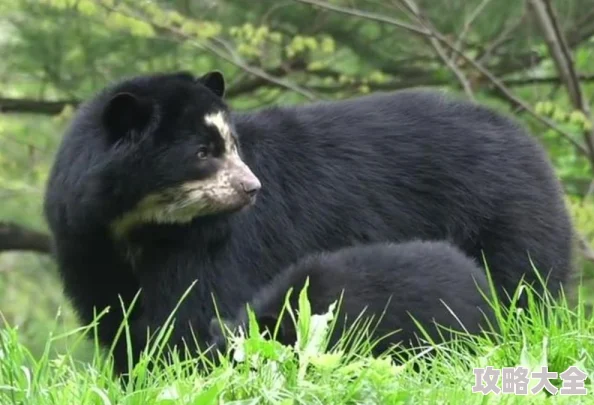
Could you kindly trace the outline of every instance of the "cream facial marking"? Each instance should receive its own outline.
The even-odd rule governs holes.
[[[225,154],[231,154],[236,153],[236,145],[232,135],[232,131],[231,126],[227,120],[224,113],[221,111],[217,111],[219,112],[207,114],[204,119],[206,124],[210,126],[215,127],[219,133],[223,141],[224,146]]]
[[[231,153],[214,175],[204,180],[192,181],[147,196],[138,203],[134,209],[126,213],[112,224],[112,232],[116,238],[125,237],[129,230],[140,224],[150,223],[161,224],[187,223],[200,216],[210,215],[227,211],[233,211],[252,203],[249,195],[242,190],[242,181],[260,184],[259,180],[248,167],[239,157],[237,153]]]

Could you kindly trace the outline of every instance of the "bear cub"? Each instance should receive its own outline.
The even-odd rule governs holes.
[[[434,342],[438,342],[449,335],[448,330],[439,327],[476,334],[496,324],[493,310],[489,303],[491,296],[487,277],[477,263],[452,244],[444,241],[413,240],[400,243],[387,242],[355,245],[332,251],[320,252],[306,256],[288,267],[257,293],[249,303],[261,330],[267,330],[272,337],[285,303],[288,290],[293,288],[288,302],[293,312],[297,314],[299,294],[309,278],[307,293],[312,315],[325,313],[333,302],[337,301],[337,322],[330,338],[330,346],[337,343],[344,331],[360,316],[369,320],[375,346],[374,354],[379,355],[398,342],[404,347],[413,348],[424,336],[415,323],[415,318]],[[223,353],[226,349],[223,326],[234,332],[240,326],[245,331],[249,322],[246,306],[239,309],[233,320],[212,318],[210,322],[211,346]],[[296,328],[290,315],[284,310],[276,337],[283,345],[293,345],[297,339]]]

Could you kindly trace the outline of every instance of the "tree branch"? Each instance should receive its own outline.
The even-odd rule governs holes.
[[[7,251],[30,251],[45,254],[51,254],[51,239],[48,234],[37,231],[9,222],[0,222],[0,252]]]
[[[510,79],[504,79],[502,82],[508,86],[522,86],[540,84],[550,84],[550,85],[563,83],[562,77],[556,76],[548,76],[546,77],[542,77]],[[594,81],[594,74],[579,74],[578,79],[583,82],[590,82]]]
[[[542,32],[544,38],[561,79],[567,90],[572,104],[575,109],[581,111],[592,122],[592,117],[589,106],[584,97],[576,70],[572,55],[566,40],[559,26],[555,12],[549,0],[527,0],[530,6]],[[588,152],[588,156],[593,172],[594,170],[594,128],[590,131],[584,131],[584,140]]]
[[[14,98],[0,97],[0,112],[5,113],[28,113],[44,115],[59,115],[68,104],[75,108],[79,106],[82,101],[77,99],[52,101],[23,98]],[[255,91],[257,89],[271,84],[277,87],[283,87],[270,82],[266,79],[261,77],[255,77],[243,80],[229,87],[226,92],[226,97],[234,97]],[[282,66],[266,71],[267,74],[282,77],[287,75],[292,72],[305,70],[306,66],[304,62],[300,60],[294,60],[289,63],[286,63]]]
[[[270,81],[265,78],[260,76],[247,79],[238,82],[230,87],[226,92],[226,97],[230,98],[239,96],[257,90],[258,88],[272,85],[272,86],[281,88],[285,87]],[[267,74],[278,78],[282,78],[295,71],[304,71],[306,68],[306,64],[301,60],[293,60],[273,69],[263,71]]]
[[[554,63],[562,80],[566,86],[573,105],[577,107],[583,105],[583,98],[577,75],[574,66],[573,59],[567,45],[564,37],[559,28],[555,13],[549,1],[547,0],[527,0],[538,23]]]
[[[464,91],[469,99],[474,100],[474,96],[472,87],[469,81],[465,75],[456,64],[454,60],[449,57],[440,43],[435,37],[435,33],[439,33],[432,23],[428,20],[415,2],[411,0],[401,0],[404,5],[413,15],[420,25],[422,25],[425,29],[431,33],[431,37],[428,37],[428,41],[438,55],[454,74],[460,83]]]
[[[57,115],[68,105],[75,107],[80,106],[81,100],[60,100],[54,101],[0,97],[0,113],[28,113],[44,115]],[[418,86],[445,85],[448,81],[431,77],[428,71],[426,76],[420,75],[410,80],[403,81],[399,80],[382,84],[374,84],[369,87],[374,90],[392,90]],[[228,88],[226,93],[229,98],[243,95],[254,91],[261,87],[266,87],[272,85],[268,80],[258,77],[242,80]],[[508,87],[524,86],[538,84],[550,85],[562,83],[562,79],[558,76],[549,76],[545,77],[506,79],[501,81]],[[281,67],[268,71],[269,74],[281,77],[286,74],[304,70],[297,64],[291,64],[290,68]],[[581,74],[577,77],[583,82],[594,82],[594,74]],[[347,88],[328,88],[311,86],[316,90],[327,94],[326,90],[339,91]],[[323,70],[310,73],[325,76],[327,72]],[[338,73],[329,73],[328,76],[338,76]]]
[[[506,75],[525,68],[529,64],[535,67],[547,58],[543,55],[534,50],[531,50],[519,55],[500,55],[501,61],[490,68],[500,76]],[[509,24],[498,37],[493,44],[488,46],[483,55],[476,58],[477,61],[482,64],[491,56],[495,55],[496,50],[505,44],[512,40],[514,32],[523,24],[525,23],[528,16],[528,7],[526,7],[517,22]],[[585,19],[583,23],[579,23],[567,31],[566,38],[570,48],[574,48],[590,38],[594,33],[594,24],[591,23],[591,19]]]
[[[470,17],[466,19],[461,33],[455,43],[458,48],[462,49],[464,42],[466,36],[470,30],[472,25],[476,19],[480,15],[491,0],[483,0],[470,15]]]
[[[514,31],[518,29],[524,22],[526,18],[526,12],[523,12],[521,16],[515,21],[511,20],[507,22],[498,35],[494,38],[492,42],[488,44],[476,58],[477,62],[483,63],[493,55],[497,50],[511,39]]]
[[[294,0],[294,1],[315,6],[343,14],[366,19],[384,23],[401,28],[416,34],[424,36],[431,36],[431,33],[427,30],[414,25],[409,24],[400,20],[369,12],[340,6],[329,3],[325,1],[309,0]]]
[[[46,115],[55,115],[60,114],[67,105],[72,105],[74,108],[80,104],[80,100],[61,100],[53,101],[39,100],[24,98],[4,98],[0,97],[0,112],[5,113],[30,113]]]
[[[271,75],[260,68],[247,64],[235,50],[225,41],[219,38],[213,38],[204,45],[194,42],[196,46],[207,50],[248,73],[254,76],[258,77],[279,87],[285,88],[303,96],[308,99],[313,101],[321,98],[320,96],[294,83]],[[194,40],[187,36],[182,32],[169,28],[171,32],[184,36],[186,40]]]

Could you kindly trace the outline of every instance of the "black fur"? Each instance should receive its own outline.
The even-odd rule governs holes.
[[[447,330],[466,331],[472,334],[498,326],[490,303],[491,297],[487,278],[482,268],[452,244],[440,241],[411,241],[399,243],[381,243],[358,245],[333,251],[308,255],[277,275],[270,283],[257,292],[249,304],[261,329],[268,329],[271,336],[277,325],[288,291],[292,288],[289,304],[294,314],[298,314],[299,294],[309,278],[307,294],[312,314],[324,314],[331,303],[340,300],[336,326],[329,343],[332,347],[362,313],[360,321],[371,320],[370,330],[375,340],[380,339],[373,352],[378,355],[399,342],[406,348],[414,348],[418,345],[417,337],[425,339],[412,318],[419,322],[434,342],[441,343],[441,337],[452,338]],[[293,345],[297,338],[296,326],[286,311],[282,316],[276,339],[286,345]],[[210,324],[211,343],[221,352],[226,351],[226,343],[219,319],[213,318]],[[246,308],[242,306],[233,319],[222,319],[225,326],[234,332],[238,326],[247,331],[248,319]],[[435,323],[446,328],[437,328]]]
[[[559,184],[541,146],[514,122],[482,106],[449,99],[435,92],[410,90],[368,96],[347,100],[232,114],[243,158],[263,184],[254,208],[196,218],[191,223],[172,225],[146,224],[135,229],[125,241],[113,239],[110,224],[148,194],[190,179],[207,176],[217,171],[216,163],[196,164],[196,149],[208,132],[199,121],[208,111],[227,108],[215,93],[222,93],[221,82],[215,77],[196,81],[186,73],[138,77],[113,85],[80,108],[61,145],[47,185],[45,214],[55,241],[55,249],[66,292],[84,323],[92,321],[94,308],[112,307],[98,333],[103,344],[110,344],[122,319],[119,297],[127,304],[142,286],[141,305],[132,313],[133,329],[160,326],[194,279],[197,283],[178,311],[174,341],[190,336],[190,322],[199,336],[208,331],[208,323],[214,314],[211,293],[216,297],[222,316],[228,316],[251,298],[253,291],[286,266],[311,252],[336,249],[358,242],[401,241],[415,238],[449,240],[482,264],[483,250],[499,290],[513,290],[522,276],[534,281],[528,253],[541,273],[550,272],[549,288],[555,293],[571,269],[572,229]],[[115,95],[124,92],[149,101],[156,112],[147,123],[118,134],[108,132],[103,113]],[[126,369],[125,345],[121,342],[115,353],[118,370]],[[142,347],[144,333],[133,334],[135,356]]]

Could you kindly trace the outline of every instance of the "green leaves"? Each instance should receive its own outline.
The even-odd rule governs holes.
[[[549,101],[538,102],[535,107],[536,112],[549,117],[558,122],[561,123],[571,124],[577,130],[583,130],[588,131],[592,129],[592,123],[583,112],[576,110],[571,110],[564,108],[562,104]]]

